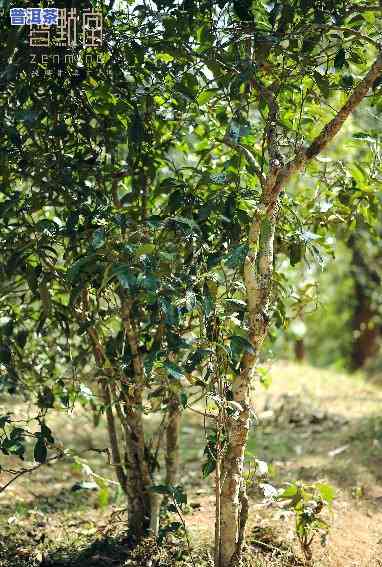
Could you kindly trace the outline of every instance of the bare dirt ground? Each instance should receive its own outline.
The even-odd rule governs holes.
[[[260,422],[251,432],[248,450],[248,461],[254,456],[270,464],[270,483],[279,488],[292,479],[307,482],[322,480],[335,486],[336,496],[332,511],[327,515],[331,528],[327,546],[323,548],[316,542],[314,558],[316,567],[382,567],[382,388],[367,382],[361,377],[351,377],[334,372],[288,363],[276,363],[270,371],[272,382],[268,391],[259,385],[253,395]],[[75,486],[92,480],[81,465],[69,460],[42,467],[32,475],[21,478],[0,495],[0,526],[3,537],[0,543],[0,567],[104,566],[161,567],[192,564],[186,543],[171,533],[160,547],[150,541],[134,552],[130,552],[123,540],[126,523],[124,498],[114,484],[106,492]],[[211,565],[209,556],[214,520],[214,502],[211,479],[201,480],[201,468],[205,438],[200,416],[187,412],[182,431],[182,480],[188,494],[189,505],[184,516],[190,538],[195,567]],[[255,487],[248,487],[251,500],[248,534],[247,564],[256,567],[279,567],[303,564],[294,533],[292,515],[277,504],[265,503]],[[112,479],[113,473],[104,454],[92,450],[106,447],[105,430],[101,427],[94,429],[91,416],[79,411],[74,421],[61,413],[52,418],[50,425],[67,446],[72,446],[75,439],[75,450],[96,474]]]

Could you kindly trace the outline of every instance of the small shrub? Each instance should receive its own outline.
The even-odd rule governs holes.
[[[327,536],[329,531],[329,524],[324,520],[320,516],[325,507],[330,507],[334,497],[334,490],[330,485],[322,483],[306,484],[299,481],[289,485],[278,497],[278,499],[289,500],[288,506],[294,511],[295,517],[295,528],[297,537],[307,564],[312,565],[313,558],[312,545],[314,538],[319,535],[321,539],[321,544],[325,545]]]

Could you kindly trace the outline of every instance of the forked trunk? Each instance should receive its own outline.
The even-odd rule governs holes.
[[[267,149],[270,158],[268,174],[265,176],[249,150],[229,137],[225,137],[226,144],[236,148],[250,163],[261,183],[262,191],[260,203],[251,225],[248,239],[249,249],[244,266],[244,278],[247,296],[249,323],[249,336],[254,349],[251,354],[246,353],[242,362],[242,372],[234,379],[233,390],[233,398],[240,406],[238,418],[228,420],[226,431],[228,444],[223,460],[220,517],[220,567],[235,567],[240,564],[244,539],[248,507],[243,474],[245,448],[248,434],[250,417],[250,391],[252,370],[267,332],[269,317],[268,312],[271,294],[273,265],[273,246],[276,217],[279,196],[292,175],[302,170],[305,165],[323,151],[340,130],[345,121],[368,93],[375,80],[379,77],[382,70],[382,55],[380,51],[376,59],[365,76],[355,87],[345,103],[331,121],[327,123],[307,148],[300,148],[292,159],[286,163],[279,149],[279,138],[277,130],[279,115],[277,96],[274,88],[268,88],[255,77],[254,82],[260,97],[268,107],[268,116],[265,134]]]
[[[132,541],[137,541],[151,530],[151,510],[153,496],[148,487],[152,484],[145,455],[144,433],[142,415],[139,409],[140,396],[137,390],[134,400],[125,399],[124,412],[116,396],[112,397],[109,385],[103,381],[101,385],[105,407],[111,451],[112,461],[119,484],[128,497],[128,523],[129,535]],[[117,436],[113,406],[116,410],[120,424],[124,429],[123,445]],[[124,462],[120,459],[123,452]]]
[[[130,317],[129,305],[123,304],[123,320],[127,336],[133,356],[134,375],[136,382],[128,389],[121,388],[119,396],[116,391],[116,384],[120,383],[120,377],[109,368],[105,369],[100,379],[101,394],[104,404],[113,466],[118,480],[123,491],[128,495],[128,526],[130,538],[134,543],[154,529],[151,520],[151,510],[155,497],[150,493],[149,488],[152,483],[149,469],[145,454],[145,440],[142,413],[143,381],[143,367],[139,352],[135,329]],[[107,359],[96,329],[88,326],[87,332],[92,344],[94,357],[99,368],[104,368]],[[124,433],[124,445],[121,449],[121,440],[118,436],[115,420],[116,414]],[[84,302],[86,304],[86,296]]]
[[[139,347],[135,322],[131,315],[131,300],[121,295],[122,317],[127,340],[132,354],[134,374],[134,383],[124,392],[125,438],[126,443],[125,452],[128,501],[128,513],[129,531],[132,536],[138,539],[149,532],[151,524],[151,509],[154,498],[148,489],[152,483],[148,464],[145,454],[145,439],[143,421],[143,412],[144,369]]]

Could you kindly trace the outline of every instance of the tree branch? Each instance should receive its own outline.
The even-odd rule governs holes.
[[[346,102],[336,115],[321,131],[308,148],[300,150],[296,157],[280,170],[272,187],[270,187],[266,199],[267,205],[272,207],[285,184],[293,174],[301,170],[304,165],[322,152],[333,139],[340,130],[346,120],[355,110],[366,95],[376,79],[378,78],[382,71],[382,55],[381,51],[373,64],[365,76],[354,89]]]
[[[331,26],[328,28],[322,27],[324,26],[319,26],[319,29],[328,30],[332,30],[339,31],[345,33],[351,34],[361,39],[365,42],[369,43],[375,47],[378,51],[381,47],[381,43],[358,31],[358,30],[342,26]]]
[[[10,479],[10,480],[0,487],[0,493],[1,493],[6,490],[7,487],[14,482],[19,478],[24,475],[28,473],[30,473],[38,469],[42,466],[50,463],[57,460],[61,459],[66,454],[63,452],[61,452],[56,455],[51,457],[48,459],[43,463],[39,463],[29,468],[24,468],[17,472],[14,477]]]
[[[109,436],[113,461],[112,465],[115,467],[116,475],[123,491],[127,494],[127,478],[122,464],[118,438],[116,429],[114,416],[112,408],[112,401],[109,386],[106,382],[102,380],[101,385],[102,393],[104,402]]]
[[[381,9],[381,5],[374,4],[376,5],[350,5],[348,9],[346,10],[345,15],[348,16],[353,13],[355,12],[374,11],[380,11]]]
[[[244,146],[236,142],[231,138],[227,135],[223,138],[222,142],[226,145],[235,149],[242,155],[245,157],[251,166],[259,180],[261,185],[263,185],[265,181],[265,177],[260,168],[255,158],[251,152]]]
[[[131,318],[130,313],[130,302],[122,298],[122,318],[124,327],[126,332],[126,336],[129,344],[133,360],[133,364],[134,372],[138,384],[142,387],[144,380],[144,369],[138,343],[137,335],[134,323]]]

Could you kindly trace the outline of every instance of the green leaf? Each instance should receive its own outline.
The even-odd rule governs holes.
[[[145,244],[143,244],[137,247],[136,251],[135,251],[137,255],[143,255],[152,254],[155,250],[155,244],[147,243]]]
[[[347,90],[351,89],[354,85],[354,77],[351,75],[344,75],[342,78],[341,83],[343,87]]]
[[[51,408],[54,406],[54,402],[55,398],[53,393],[51,389],[47,386],[45,386],[43,390],[38,394],[38,406],[41,408]]]
[[[171,362],[167,361],[164,364],[164,366],[168,372],[170,376],[178,380],[184,377],[184,374],[182,370],[175,364]]]
[[[0,363],[7,365],[11,362],[12,354],[10,349],[8,345],[4,344],[3,344],[1,345],[0,346]]]
[[[216,461],[214,460],[210,460],[203,464],[202,469],[203,478],[205,479],[206,478],[215,470],[216,466]]]
[[[234,298],[229,298],[225,299],[225,302],[230,313],[231,312],[242,312],[246,310],[246,305],[247,305],[245,301],[236,299]]]
[[[178,318],[176,308],[171,304],[170,300],[165,297],[160,297],[158,302],[160,307],[162,311],[165,316],[165,323],[172,325],[176,324]]]
[[[40,436],[45,439],[48,443],[54,443],[54,438],[50,429],[45,423],[41,423],[41,431]]]
[[[321,75],[318,71],[314,71],[314,77],[315,81],[319,88],[324,98],[328,98],[330,93],[329,86],[329,82],[327,78]]]
[[[93,249],[97,249],[101,247],[105,242],[105,231],[102,229],[98,229],[94,231],[91,242],[91,246]]]
[[[344,49],[342,48],[340,48],[336,54],[334,61],[334,67],[337,69],[341,69],[344,65],[346,61],[346,54]]]
[[[76,283],[78,280],[82,271],[89,269],[94,270],[95,266],[95,262],[96,254],[91,254],[77,260],[68,270],[67,273],[67,279],[72,283]]]
[[[40,437],[38,437],[37,441],[34,448],[34,460],[39,463],[45,463],[47,458],[47,449],[44,438]]]
[[[157,53],[156,56],[157,59],[164,62],[164,63],[168,63],[174,60],[174,56],[168,53]]]
[[[187,372],[192,372],[203,360],[205,358],[210,355],[212,351],[208,349],[200,349],[202,348],[198,349],[194,352],[189,355],[187,359],[185,364],[185,368]]]
[[[4,426],[8,423],[10,423],[11,419],[10,414],[8,414],[6,415],[0,416],[0,428],[4,428]]]
[[[278,498],[283,499],[290,499],[296,496],[298,492],[298,490],[297,486],[293,485],[289,485],[278,497]]]
[[[46,233],[46,234],[51,236],[55,236],[59,229],[59,227],[56,222],[53,221],[48,219],[40,219],[36,224],[36,230],[42,233]]]
[[[18,332],[16,336],[16,342],[21,349],[22,349],[25,347],[29,333],[25,330],[22,330]]]
[[[316,483],[315,486],[319,492],[323,500],[327,502],[332,502],[335,496],[335,491],[333,487],[331,485],[323,483]]]
[[[180,401],[182,405],[183,408],[186,408],[188,403],[188,397],[186,392],[184,390],[180,395]]]
[[[248,252],[248,245],[244,244],[240,244],[231,250],[225,258],[225,263],[227,267],[232,269],[236,268],[244,263],[246,257]]]
[[[156,291],[160,286],[160,282],[158,278],[151,274],[144,274],[140,273],[137,277],[136,281],[139,288],[145,289],[151,291]]]
[[[173,492],[175,501],[180,505],[187,504],[187,495],[182,485],[179,485],[174,487],[174,491]]]
[[[244,337],[237,335],[235,335],[230,337],[230,345],[232,350],[236,353],[240,354],[244,352],[251,354],[256,354],[256,350],[249,340]]]
[[[200,232],[200,228],[196,222],[192,219],[180,216],[175,216],[170,219],[178,224],[180,224],[186,226],[193,231],[198,232]]]
[[[112,267],[112,273],[116,275],[119,282],[122,287],[126,289],[132,290],[136,288],[137,281],[135,276],[130,266],[126,264],[119,264]]]
[[[290,245],[289,250],[289,254],[290,262],[291,266],[294,266],[299,263],[302,259],[304,254],[305,248],[305,246],[300,242],[294,242]]]
[[[196,35],[197,39],[201,45],[202,46],[206,46],[206,44],[209,44],[211,37],[211,29],[209,25],[208,24],[204,24],[197,30],[197,34]]]
[[[217,89],[209,89],[211,90],[206,90],[199,94],[197,98],[197,103],[201,106],[205,104],[211,100],[217,93]]]
[[[170,485],[166,485],[162,484],[164,485],[153,485],[149,487],[149,491],[154,492],[159,494],[163,494],[172,495],[173,493],[173,487]]]
[[[9,454],[17,455],[18,457],[22,459],[24,458],[25,448],[22,437],[17,437],[15,438],[5,438],[2,443],[1,448],[4,454],[8,455]]]

